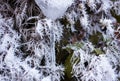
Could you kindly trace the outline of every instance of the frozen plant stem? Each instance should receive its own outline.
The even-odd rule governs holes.
[[[49,53],[53,55],[50,55],[52,60],[52,62],[51,62],[53,70],[55,70],[55,65],[56,61],[55,58],[56,60],[55,55],[55,38],[54,34],[55,36],[53,29],[53,25],[50,30],[50,41],[51,53]]]

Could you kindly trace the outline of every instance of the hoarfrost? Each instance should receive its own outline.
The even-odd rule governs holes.
[[[118,0],[62,0],[34,0],[30,3],[28,3],[28,0],[19,0],[9,1],[1,0],[0,5],[0,81],[59,81],[64,74],[64,69],[62,65],[56,63],[56,51],[55,47],[56,43],[60,41],[64,32],[62,31],[65,29],[71,28],[71,30],[65,30],[66,31],[76,35],[76,36],[72,38],[77,40],[72,40],[72,43],[78,43],[74,45],[71,44],[65,47],[72,49],[73,53],[71,60],[72,68],[72,73],[75,78],[77,78],[77,81],[117,81],[120,76],[120,51],[118,46],[120,38],[120,28],[116,29],[119,24],[117,21],[119,20],[120,10],[120,5],[119,7],[120,1]],[[96,33],[100,33],[98,37],[104,38],[99,40],[93,46],[93,41],[89,42],[90,36],[93,37]],[[43,18],[43,15],[41,16],[42,13],[47,18]],[[83,32],[82,35],[83,35],[81,38],[81,31]],[[115,17],[117,14],[118,19]],[[39,7],[41,10],[41,12],[38,8]],[[115,34],[115,29],[117,33]],[[116,37],[114,41],[114,36]],[[111,12],[115,12],[114,14]],[[69,43],[69,39],[67,42]],[[77,46],[81,42],[81,44]],[[15,3],[12,5],[10,4]],[[30,9],[30,14],[29,12]],[[100,42],[100,47],[99,45]]]
[[[49,76],[48,76],[44,78],[43,77],[42,81],[51,81],[51,77]]]
[[[76,78],[77,76],[78,81],[82,80],[85,81],[93,80],[96,81],[117,81],[118,74],[116,72],[117,65],[119,64],[119,53],[115,53],[116,50],[117,52],[117,49],[113,47],[109,46],[108,45],[107,51],[110,51],[105,54],[102,54],[98,56],[97,56],[94,54],[90,54],[94,47],[94,45],[93,47],[91,43],[91,45],[89,44],[90,45],[85,44],[82,48],[82,49],[75,50],[71,60],[73,63],[73,73]],[[80,61],[76,61],[75,59],[77,58],[74,57],[80,58]],[[116,60],[117,58],[117,62]],[[115,52],[112,52],[113,51]],[[112,77],[109,77],[110,76]]]

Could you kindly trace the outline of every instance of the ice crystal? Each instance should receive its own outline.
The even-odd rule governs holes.
[[[120,49],[119,51],[120,45],[120,31],[119,27],[120,27],[119,21],[120,15],[120,0],[29,0],[0,0],[0,81],[60,81],[62,76],[66,81],[67,74],[73,75],[68,79],[74,79],[78,81],[117,81],[120,77]],[[66,73],[69,68],[64,67],[66,60],[70,60],[69,66],[71,64],[70,72]],[[72,58],[70,59],[66,59],[67,57]],[[68,51],[66,55],[66,50]],[[62,48],[63,45],[63,50]],[[61,61],[62,58],[62,63]],[[65,76],[64,74],[65,71]]]
[[[73,68],[73,73],[76,78],[77,76],[78,81],[82,80],[87,81],[91,80],[98,81],[117,81],[118,74],[117,74],[115,70],[117,67],[117,66],[113,64],[117,64],[118,66],[119,62],[120,61],[114,61],[119,57],[116,55],[120,55],[118,53],[110,53],[109,51],[109,54],[108,53],[108,51],[107,53],[107,54],[102,54],[98,56],[94,55],[96,54],[91,54],[91,51],[92,53],[94,47],[93,46],[89,44],[90,45],[85,44],[82,48],[83,49],[81,49],[74,51],[73,58],[72,56]],[[73,60],[77,58],[74,57],[80,58],[80,61],[75,60]],[[110,51],[111,49],[109,49],[109,47],[107,48],[107,52],[108,50]],[[113,47],[110,47],[111,48],[114,50],[115,51]],[[113,55],[115,54],[115,56]],[[112,77],[109,77],[110,76]]]

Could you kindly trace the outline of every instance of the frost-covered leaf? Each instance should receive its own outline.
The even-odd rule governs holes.
[[[63,47],[63,49],[67,49],[67,51],[71,50],[75,50],[79,49],[83,47],[84,43],[80,42],[75,42],[74,44],[70,44],[65,47]]]

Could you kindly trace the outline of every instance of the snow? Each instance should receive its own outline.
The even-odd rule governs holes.
[[[73,0],[35,0],[35,1],[42,11],[43,13],[46,17],[54,20],[63,16],[68,7],[70,7],[73,2]]]

